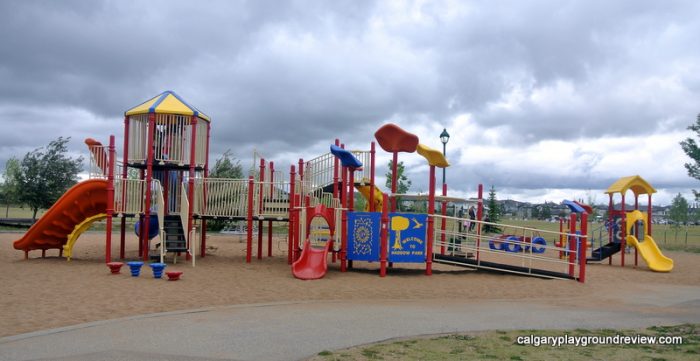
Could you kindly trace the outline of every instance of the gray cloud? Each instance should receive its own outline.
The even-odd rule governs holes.
[[[466,143],[450,143],[451,159],[458,159],[476,145],[496,145],[515,154],[546,140],[575,141],[584,138],[644,137],[684,129],[699,113],[700,67],[698,3],[691,1],[566,1],[553,4],[547,1],[476,2],[270,1],[209,1],[203,4],[180,1],[149,2],[125,1],[3,1],[0,11],[8,15],[0,25],[0,98],[0,121],[7,130],[0,134],[0,162],[47,143],[59,135],[72,136],[71,151],[82,151],[82,138],[115,135],[120,146],[123,111],[165,90],[173,90],[212,117],[212,158],[229,149],[246,162],[253,147],[272,158],[293,162],[299,157],[310,158],[338,137],[351,144],[369,144],[375,131],[384,121],[393,120],[408,129],[449,127],[457,117],[467,114],[477,132],[496,132],[498,137],[469,136]],[[466,189],[478,182],[503,184],[513,189],[568,188],[604,188],[617,174],[539,172],[534,168],[526,175],[495,158],[456,165],[448,170],[458,189]],[[572,160],[583,168],[598,169],[606,152],[580,151]],[[676,176],[659,180],[669,186],[688,186],[694,183],[683,175],[682,160],[677,160],[680,170]],[[426,179],[425,171],[416,169],[415,178]],[[455,136],[462,129],[449,129]],[[427,188],[421,179],[416,186]]]

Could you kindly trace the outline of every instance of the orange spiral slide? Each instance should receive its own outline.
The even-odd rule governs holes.
[[[64,246],[68,241],[68,236],[74,232],[76,228],[87,219],[105,213],[107,205],[107,180],[101,179],[92,179],[78,183],[68,190],[27,232],[23,237],[13,243],[14,248],[18,250],[24,250],[27,258],[29,250],[37,250],[58,249],[62,251]]]

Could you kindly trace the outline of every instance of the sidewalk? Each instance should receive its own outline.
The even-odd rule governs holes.
[[[86,324],[13,336],[0,339],[0,360],[290,360],[312,356],[323,350],[332,350],[394,338],[429,334],[500,329],[516,329],[631,328],[687,323],[700,323],[700,287],[677,286],[640,298],[631,299],[616,305],[615,309],[587,308],[548,305],[546,300],[521,302],[505,301],[394,301],[318,302],[244,305],[148,315]]]

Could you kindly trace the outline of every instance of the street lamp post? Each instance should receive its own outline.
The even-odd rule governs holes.
[[[447,157],[446,156],[446,144],[448,143],[450,136],[448,132],[447,133],[446,128],[445,127],[440,135],[440,139],[443,145],[443,156]],[[445,182],[445,175],[446,170],[444,167],[443,169],[442,184],[444,188]]]

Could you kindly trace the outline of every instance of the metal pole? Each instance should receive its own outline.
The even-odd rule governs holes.
[[[446,179],[446,167],[443,167],[442,170],[442,185],[443,189],[445,187]],[[446,143],[443,143],[443,155],[446,159]]]

